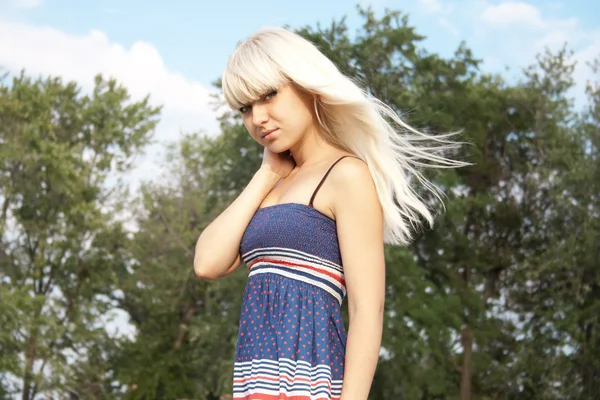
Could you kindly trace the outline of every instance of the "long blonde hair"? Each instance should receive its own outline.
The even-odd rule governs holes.
[[[440,168],[459,167],[467,164],[442,156],[444,152],[456,148],[459,144],[448,139],[453,133],[433,136],[419,131],[408,125],[388,106],[362,89],[348,77],[342,74],[336,66],[310,42],[298,35],[282,28],[264,28],[259,30],[233,52],[222,77],[222,87],[225,100],[232,109],[237,109],[254,101],[270,91],[291,82],[301,89],[314,95],[315,111],[325,140],[337,147],[353,153],[367,163],[376,186],[384,217],[384,242],[392,244],[407,244],[412,237],[412,229],[420,225],[423,217],[432,227],[433,214],[425,202],[411,186],[411,179],[415,179],[441,201],[438,191],[419,171],[423,166]]]

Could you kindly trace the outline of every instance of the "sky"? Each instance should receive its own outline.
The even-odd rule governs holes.
[[[294,1],[270,0],[239,1],[149,0],[0,0],[0,67],[12,73],[24,72],[36,76],[58,76],[78,82],[85,89],[92,88],[93,76],[99,73],[116,78],[127,87],[135,100],[149,94],[152,102],[163,106],[160,123],[155,133],[156,142],[139,161],[131,177],[133,183],[157,176],[160,155],[165,142],[177,140],[183,132],[201,131],[213,135],[219,132],[215,112],[210,105],[210,93],[216,89],[211,85],[220,75],[234,47],[260,27],[289,25],[294,28],[329,24],[344,17],[351,33],[359,28],[362,21],[356,10],[357,5],[370,6],[380,16],[386,8],[409,14],[409,22],[426,38],[422,45],[428,52],[450,57],[463,40],[483,62],[483,70],[498,72],[510,67],[504,75],[516,77],[522,67],[533,62],[535,55],[547,46],[555,49],[567,42],[579,63],[575,76],[578,85],[573,95],[581,101],[586,80],[592,78],[584,63],[600,55],[600,2],[596,0],[545,0],[517,1],[487,0],[356,0],[312,0]]]

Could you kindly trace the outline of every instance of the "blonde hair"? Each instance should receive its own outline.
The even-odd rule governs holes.
[[[366,162],[372,175],[383,211],[384,223],[384,242],[392,244],[407,244],[412,237],[412,228],[418,227],[424,219],[433,227],[433,213],[411,186],[411,179],[415,178],[441,201],[438,191],[418,170],[423,166],[443,168],[463,166],[467,164],[449,159],[441,154],[460,145],[449,140],[454,133],[433,136],[419,131],[406,124],[390,107],[367,93],[349,78],[341,73],[337,67],[310,42],[298,35],[282,28],[264,28],[259,30],[246,41],[238,46],[230,58],[222,77],[222,87],[225,100],[232,109],[238,109],[258,99],[270,91],[292,81],[300,89],[314,95],[316,114],[325,140],[333,145],[352,153]]]

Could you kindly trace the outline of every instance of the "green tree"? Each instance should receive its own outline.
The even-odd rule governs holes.
[[[589,106],[582,114],[569,113],[556,124],[567,133],[547,156],[553,162],[554,167],[544,186],[544,200],[550,203],[539,223],[539,229],[547,233],[543,238],[547,248],[529,256],[522,269],[515,272],[514,289],[511,293],[523,317],[523,347],[533,349],[533,354],[524,354],[520,360],[521,372],[514,380],[523,386],[525,394],[515,394],[515,398],[533,398],[554,399],[560,396],[572,399],[593,399],[599,390],[599,327],[598,312],[600,305],[599,276],[596,265],[600,255],[597,244],[600,237],[600,226],[598,222],[600,188],[598,182],[600,167],[598,160],[600,94],[597,83],[589,82],[588,87]],[[591,66],[598,74],[598,60]]]
[[[6,76],[0,82],[0,199],[2,206],[0,220],[0,294],[2,315],[0,376],[16,382],[22,399],[29,400],[44,393],[64,398],[87,398],[93,390],[95,398],[108,398],[110,393],[103,390],[107,371],[100,368],[95,370],[85,367],[106,352],[107,334],[99,319],[111,305],[108,298],[114,287],[115,275],[127,265],[121,254],[126,232],[113,219],[112,202],[118,199],[117,187],[107,188],[105,182],[109,176],[115,176],[129,169],[133,156],[147,144],[159,110],[149,106],[147,98],[133,103],[125,89],[112,80],[96,77],[93,92],[85,96],[76,84],[56,78],[32,79],[22,73],[10,80]]]

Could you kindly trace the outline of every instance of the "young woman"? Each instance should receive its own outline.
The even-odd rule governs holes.
[[[446,136],[428,136],[409,127],[388,107],[362,90],[309,42],[294,33],[278,28],[260,30],[237,48],[230,58],[222,80],[225,99],[231,107],[238,110],[249,133],[265,149],[262,165],[236,200],[203,231],[197,242],[194,261],[195,272],[201,278],[212,280],[226,276],[244,262],[250,270],[243,299],[234,367],[234,399],[367,399],[379,356],[383,321],[385,286],[384,243],[407,243],[411,236],[411,228],[424,219],[431,223],[434,217],[409,183],[413,180],[433,189],[417,170],[424,162],[437,167],[454,167],[462,164],[443,157],[442,152],[455,146]],[[348,295],[349,326],[347,336],[339,308]]]

